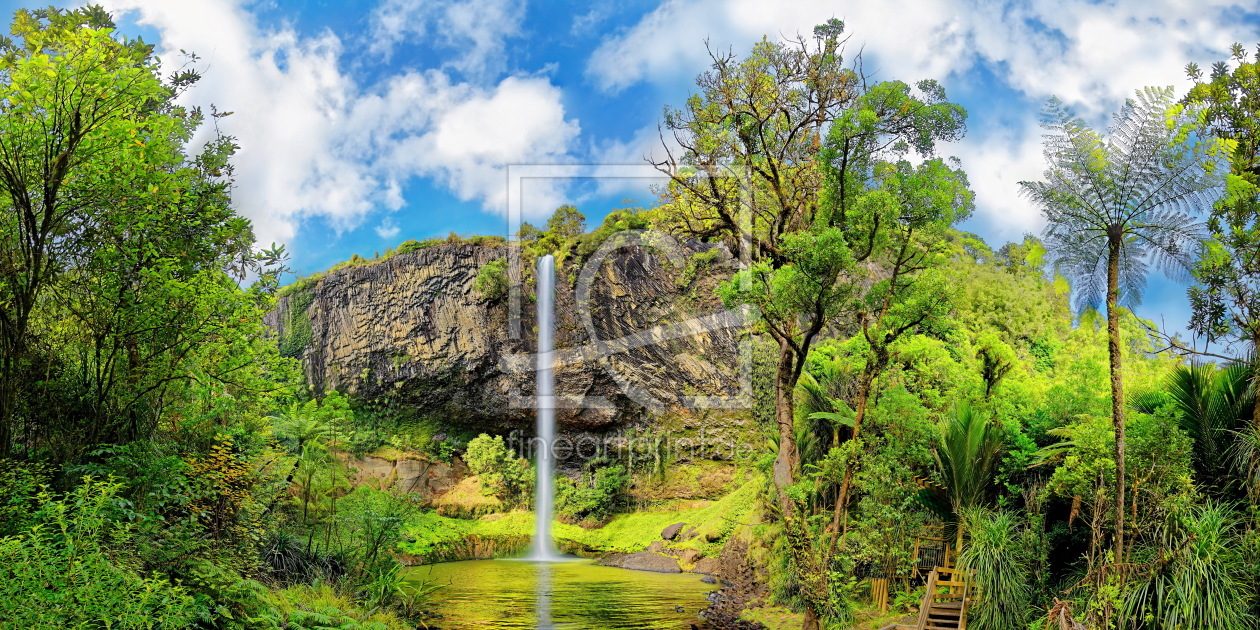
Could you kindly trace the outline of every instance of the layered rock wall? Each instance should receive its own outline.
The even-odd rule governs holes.
[[[478,274],[489,262],[507,257],[507,248],[450,243],[391,257],[381,262],[338,270],[310,286],[282,297],[266,322],[276,331],[282,346],[301,358],[308,381],[318,391],[335,389],[362,399],[382,400],[472,426],[503,430],[532,424],[533,358],[536,334],[531,272],[525,271],[519,339],[510,339],[508,299],[485,297],[473,288]],[[667,258],[638,243],[609,249],[599,261],[579,266],[566,262],[557,271],[556,346],[566,364],[556,367],[557,393],[569,406],[556,412],[563,430],[605,429],[641,417],[644,412],[683,408],[696,396],[734,396],[742,391],[737,346],[740,332],[724,315],[713,288],[735,268],[727,252],[702,243],[688,243]]]

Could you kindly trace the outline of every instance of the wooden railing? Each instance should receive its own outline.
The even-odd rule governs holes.
[[[915,628],[919,630],[929,630],[935,628],[955,628],[965,630],[967,613],[972,597],[971,592],[972,588],[965,572],[949,567],[938,567],[929,574],[926,590],[921,604],[919,616]],[[942,593],[936,592],[943,587],[949,591]]]

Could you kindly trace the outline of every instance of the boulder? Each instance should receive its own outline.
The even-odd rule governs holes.
[[[662,530],[661,535],[662,539],[667,540],[672,540],[676,539],[683,528],[687,524],[679,522],[668,526]]]
[[[675,558],[651,552],[644,551],[630,554],[614,554],[604,558],[598,563],[601,565],[636,570],[666,573],[680,573],[681,570]]]
[[[697,532],[698,526],[691,526],[682,536],[684,541],[690,540],[696,536]]]

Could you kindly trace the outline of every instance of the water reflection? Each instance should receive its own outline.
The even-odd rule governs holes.
[[[536,627],[540,630],[552,630],[551,610],[551,603],[552,563],[536,563],[536,571],[537,585],[535,589],[535,596],[537,620]]]
[[[446,563],[412,569],[413,578],[447,585],[435,593],[433,606],[442,616],[430,625],[447,630],[479,628],[519,629],[598,630],[621,628],[632,630],[688,630],[693,623],[700,625],[698,612],[707,606],[706,593],[711,587],[700,582],[700,576],[693,574],[661,574],[597,566],[587,561],[550,563],[492,560]]]

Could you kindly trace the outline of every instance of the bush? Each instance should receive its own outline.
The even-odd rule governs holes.
[[[508,290],[508,283],[506,273],[506,263],[502,260],[493,260],[481,267],[473,285],[473,289],[488,301],[493,302],[506,297]]]
[[[978,630],[1000,630],[1026,627],[1031,609],[1031,577],[1030,554],[1020,537],[1018,518],[1013,512],[1001,511],[995,513],[979,508],[964,509],[961,517],[972,538],[959,556],[959,566],[970,573],[984,597],[977,601],[969,616],[972,625]]]
[[[497,247],[505,245],[507,241],[505,237],[496,235],[480,235],[471,237],[467,241],[468,243],[475,246],[492,247]]]
[[[386,251],[384,258],[385,260],[395,255],[409,253],[429,248],[442,243],[441,239],[429,239],[422,241],[410,239],[401,243],[395,249]]]
[[[1251,615],[1255,590],[1249,574],[1251,567],[1242,554],[1237,517],[1221,504],[1194,507],[1183,517],[1172,517],[1163,529],[1159,547],[1149,551],[1157,560],[1150,563],[1150,572],[1128,589],[1123,598],[1123,609],[1128,619],[1139,620],[1141,628],[1223,628],[1238,629],[1257,628],[1257,622]]]
[[[192,625],[195,609],[193,598],[183,589],[158,576],[144,577],[118,550],[126,548],[134,536],[116,520],[121,484],[90,479],[61,499],[45,491],[38,496],[40,507],[34,516],[36,524],[19,535],[0,539],[0,564],[6,568],[0,580],[0,617],[8,628],[182,628]]]
[[[575,481],[563,476],[557,481],[556,492],[556,511],[561,518],[573,522],[595,522],[604,520],[611,516],[622,502],[630,477],[624,466],[618,464],[594,469],[593,474],[583,476],[583,480]]]
[[[492,437],[483,433],[468,443],[464,459],[473,473],[479,476],[484,492],[489,493],[509,505],[527,505],[531,499],[535,478],[534,469],[527,459],[516,457],[506,446],[501,435]]]

